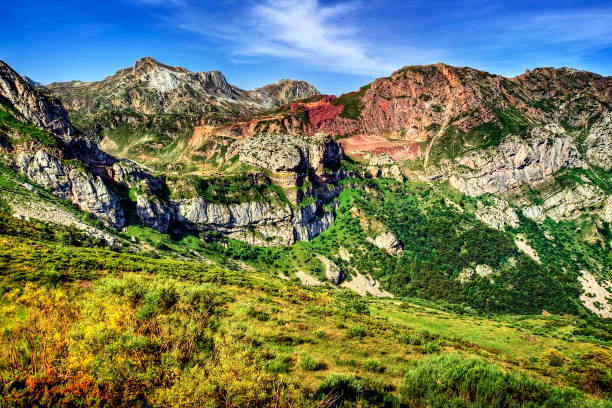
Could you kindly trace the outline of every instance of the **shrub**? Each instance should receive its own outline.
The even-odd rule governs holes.
[[[434,354],[438,352],[440,348],[439,349],[439,344],[436,342],[428,342],[425,347],[427,355],[428,354]]]
[[[569,361],[569,358],[559,351],[555,349],[548,349],[539,358],[540,362],[546,365],[554,367],[562,367],[565,363]]]
[[[379,360],[373,358],[369,358],[365,360],[364,365],[365,370],[372,372],[379,373],[384,371],[384,368],[379,361]]]
[[[359,325],[355,325],[357,326],[350,327],[347,331],[347,337],[352,339],[353,338],[363,339],[367,334],[366,330],[362,327]]]
[[[277,355],[275,358],[267,362],[266,366],[266,370],[273,373],[285,373],[289,371],[292,363],[291,356],[287,355]]]
[[[363,388],[362,383],[354,373],[343,373],[341,374],[332,374],[320,382],[318,389],[319,394],[328,395],[332,393],[339,395],[344,399],[349,400],[355,400],[359,394],[363,392]]]
[[[394,388],[391,384],[384,382],[367,378],[360,378],[356,375],[352,373],[342,373],[340,374],[332,374],[320,382],[318,389],[318,393],[320,397],[324,397],[327,404],[320,404],[320,406],[343,406],[344,401],[353,401],[357,400],[367,402],[364,404],[359,403],[359,406],[370,406],[369,402],[374,406],[381,406],[386,407],[399,406],[398,402],[390,393]]]
[[[550,407],[563,408],[567,407],[598,406],[588,404],[584,395],[572,389],[560,389],[522,374],[504,373],[494,365],[477,358],[467,358],[457,354],[449,354],[443,356],[433,357],[417,362],[415,367],[407,373],[404,382],[399,391],[401,402],[409,406],[440,408],[452,406],[469,408],[484,407]]]
[[[255,318],[260,321],[265,321],[269,320],[269,315],[263,311],[257,310],[253,307],[249,307],[247,311],[248,316]]]
[[[315,336],[320,339],[325,339],[327,338],[327,334],[324,330],[320,329],[317,329],[314,333]]]
[[[299,367],[303,369],[304,370],[310,371],[314,371],[318,370],[321,366],[321,365],[315,358],[308,354],[304,353],[303,353],[299,356],[298,363]]]

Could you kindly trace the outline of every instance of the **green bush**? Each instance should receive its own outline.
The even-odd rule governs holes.
[[[573,389],[561,389],[521,374],[503,372],[494,365],[477,358],[469,358],[456,354],[450,354],[442,356],[433,357],[417,362],[415,367],[407,373],[403,384],[399,390],[401,402],[409,406],[438,408],[455,407],[475,408],[486,407],[494,408],[501,407],[545,407],[549,408],[582,407],[610,407],[610,403],[588,402],[584,395]]]
[[[373,358],[369,358],[365,360],[364,365],[364,369],[367,371],[372,372],[379,373],[384,371],[384,367],[381,364],[379,360]]]
[[[278,355],[273,359],[268,361],[266,365],[266,370],[273,373],[287,373],[290,369],[292,361],[291,356],[287,355]]]
[[[359,325],[355,325],[357,326],[350,327],[347,331],[347,337],[352,339],[355,338],[362,339],[367,335],[367,331],[362,327]]]
[[[439,349],[439,344],[436,342],[428,342],[425,347],[427,354],[434,354],[438,352],[440,348]]]
[[[319,406],[345,406],[344,401],[355,401],[366,402],[359,405],[361,406],[371,406],[369,405],[384,407],[394,407],[399,405],[398,400],[389,393],[395,389],[392,385],[385,382],[367,378],[359,378],[356,374],[350,373],[343,373],[339,374],[332,374],[320,382],[318,389],[318,395],[328,401],[334,401],[333,405],[327,404],[322,404]]]
[[[326,332],[325,331],[321,329],[317,329],[313,334],[318,338],[321,339],[325,339],[328,337]]]
[[[364,391],[362,383],[356,375],[352,373],[343,373],[341,374],[332,374],[320,382],[318,389],[318,393],[325,395],[332,393],[339,394],[343,399],[350,400],[355,400],[358,396],[358,395]]]
[[[315,371],[322,367],[321,366],[321,365],[315,358],[308,354],[304,353],[303,353],[299,356],[298,363],[299,367],[303,369],[304,370],[311,371]]]

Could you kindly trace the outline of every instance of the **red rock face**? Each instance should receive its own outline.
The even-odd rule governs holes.
[[[308,121],[295,123],[285,120],[289,133],[315,133],[321,131],[340,136],[361,133],[381,136],[390,134],[406,142],[409,147],[411,143],[425,141],[435,133],[436,125],[441,127],[452,118],[466,111],[482,112],[479,123],[492,119],[483,113],[487,111],[478,95],[461,80],[455,68],[441,64],[431,66],[407,68],[397,71],[390,77],[375,80],[361,98],[362,105],[361,114],[358,119],[351,119],[339,116],[344,106],[332,104],[338,99],[333,96],[324,96],[318,101],[306,103],[295,103],[285,107],[289,114],[295,116],[298,111],[302,111]],[[271,118],[257,118],[256,122],[265,122]],[[256,125],[249,123],[246,127],[254,129]],[[297,123],[297,128],[292,126]]]
[[[363,108],[360,119],[363,123],[364,131],[368,133],[381,135],[401,132],[402,139],[409,141],[424,141],[435,133],[435,125],[443,126],[451,118],[457,116],[462,112],[470,110],[482,110],[484,107],[473,91],[461,81],[453,67],[438,64],[434,66],[399,70],[387,78],[375,80],[363,96]]]
[[[331,102],[337,99],[335,96],[329,96],[325,95],[321,100],[314,103],[300,106],[299,109],[303,110],[311,125],[318,129],[325,121],[334,121],[343,109],[343,105],[332,105]]]

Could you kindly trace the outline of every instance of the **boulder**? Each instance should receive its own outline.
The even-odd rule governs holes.
[[[368,237],[366,239],[373,244],[379,248],[387,251],[390,255],[394,255],[402,252],[402,246],[400,242],[394,234],[390,232],[383,232],[374,238]]]
[[[327,279],[336,284],[340,284],[345,278],[345,276],[341,269],[333,262],[327,258],[317,254],[317,258],[321,261],[324,266]]]

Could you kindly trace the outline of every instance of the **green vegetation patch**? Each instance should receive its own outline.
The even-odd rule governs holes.
[[[406,375],[404,383],[399,390],[402,402],[410,406],[425,406],[435,408],[441,408],[450,406],[471,408],[482,407],[556,407],[560,408],[585,407],[611,407],[611,402],[590,401],[584,394],[571,389],[561,389],[517,373],[505,373],[494,365],[477,358],[466,358],[456,353],[420,361]]]
[[[196,197],[200,197],[209,202],[217,203],[234,204],[252,201],[257,202],[268,202],[281,201],[290,205],[281,189],[277,186],[265,175],[247,173],[234,175],[205,178],[194,176],[184,176],[180,178],[173,178],[169,179],[171,194],[173,199],[182,199]]]
[[[16,143],[21,143],[30,140],[36,140],[45,146],[52,147],[57,146],[57,138],[51,133],[41,129],[29,123],[26,123],[25,119],[18,112],[6,105],[2,104],[0,106],[0,138],[6,141]],[[7,135],[12,133],[16,133],[19,135],[18,139],[9,139]]]
[[[362,98],[365,93],[370,87],[370,85],[365,85],[356,92],[347,93],[340,96],[339,98],[332,102],[332,104],[337,106],[342,104],[343,108],[339,115],[340,117],[352,119],[358,119],[360,115],[363,108]]]
[[[507,108],[505,109],[495,109],[497,120],[482,124],[475,128],[467,132],[461,131],[458,126],[451,124],[446,128],[441,136],[432,147],[430,153],[430,159],[433,163],[437,163],[444,158],[452,160],[459,156],[472,150],[483,149],[499,145],[503,138],[511,134],[521,135],[525,130],[527,126],[526,119],[517,111],[513,108]]]

